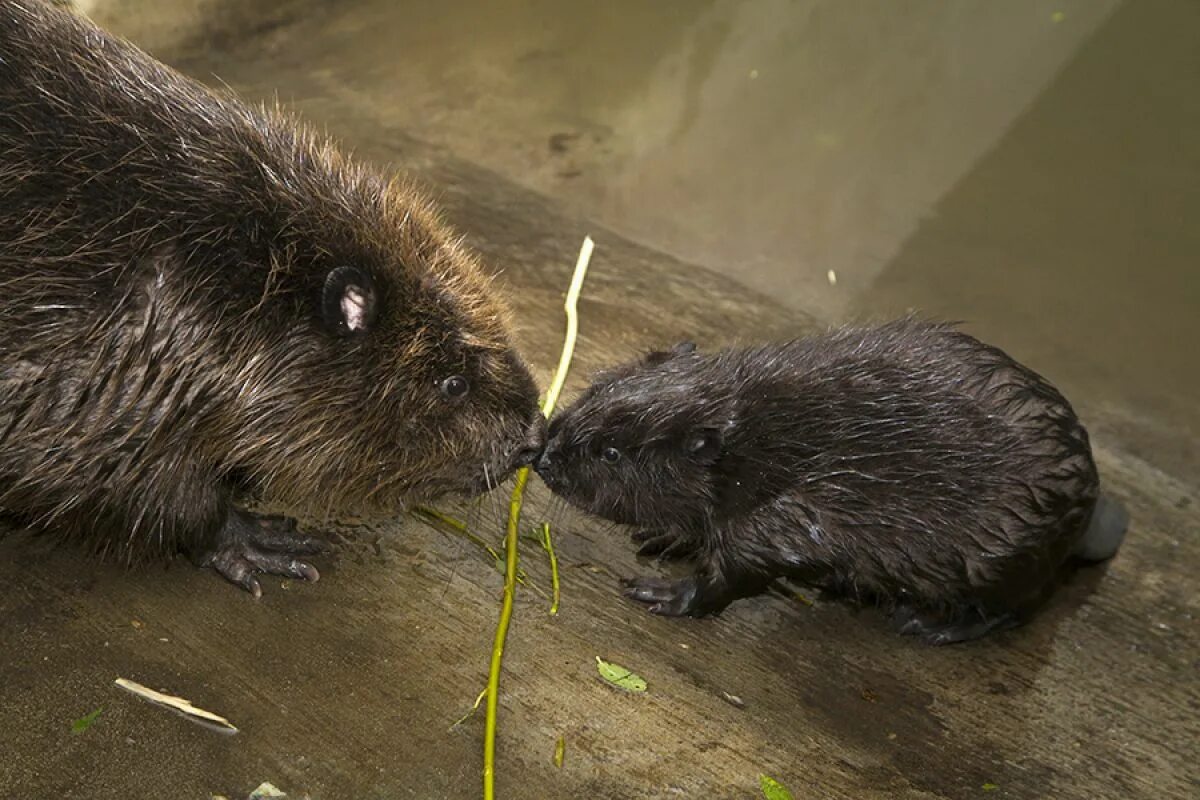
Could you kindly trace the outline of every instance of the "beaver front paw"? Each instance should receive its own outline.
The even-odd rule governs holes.
[[[648,605],[648,610],[652,613],[670,616],[697,615],[699,586],[695,576],[676,581],[659,578],[641,577],[622,581],[625,596]]]
[[[299,557],[316,555],[326,550],[326,544],[319,539],[298,534],[295,521],[287,517],[258,515],[232,508],[225,524],[221,530],[212,549],[201,554],[197,560],[201,567],[211,567],[231,582],[258,597],[263,593],[256,575],[260,573],[270,573],[316,582],[319,578],[319,571]]]
[[[728,584],[718,576],[711,576],[702,572],[679,580],[645,577],[640,577],[622,581],[625,596],[648,605],[648,610],[652,613],[669,616],[685,616],[699,617],[718,614],[741,595],[730,590]]]

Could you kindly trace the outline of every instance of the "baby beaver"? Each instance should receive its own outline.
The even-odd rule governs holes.
[[[641,554],[694,557],[699,568],[683,581],[639,578],[626,582],[626,594],[660,615],[713,614],[782,576],[892,609],[901,630],[935,644],[963,641],[1024,622],[1045,600],[1065,564],[1072,559],[1101,560],[1115,554],[1128,522],[1122,506],[1102,496],[1087,434],[1066,399],[1038,374],[954,327],[907,318],[877,327],[846,329],[798,341],[701,355],[688,343],[608,372],[550,423],[548,443],[535,468],[551,489],[578,507],[614,522],[635,526]]]
[[[544,428],[533,380],[512,346],[505,308],[472,257],[416,190],[350,162],[332,146],[276,113],[257,110],[211,92],[80,18],[37,0],[0,1],[0,513],[130,560],[182,549],[256,595],[260,571],[317,579],[317,571],[300,559],[319,544],[294,534],[290,519],[254,516],[234,501],[244,490],[285,508],[325,516],[395,514],[415,499],[485,491],[541,449]]]

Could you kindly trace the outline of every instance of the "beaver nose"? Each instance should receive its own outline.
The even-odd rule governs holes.
[[[540,447],[530,446],[526,446],[518,450],[513,459],[512,465],[517,468],[532,466],[540,453]]]
[[[545,424],[544,419],[534,423],[527,433],[526,441],[515,454],[513,460],[513,467],[524,467],[533,465],[545,448]]]
[[[559,461],[559,454],[554,442],[549,442],[545,447],[536,461],[533,466],[534,470],[545,479],[550,476]]]

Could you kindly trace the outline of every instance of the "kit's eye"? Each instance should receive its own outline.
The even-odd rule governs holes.
[[[442,381],[440,385],[440,389],[443,395],[452,400],[459,400],[466,396],[469,392],[470,387],[468,381],[464,376],[456,375],[447,378]]]
[[[608,464],[615,464],[621,460],[621,452],[615,448],[610,446],[603,449],[600,454],[600,457],[602,461]]]

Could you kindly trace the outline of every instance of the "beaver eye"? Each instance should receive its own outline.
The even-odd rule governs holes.
[[[620,460],[621,456],[620,451],[613,447],[605,447],[600,454],[601,460],[609,464],[615,464]]]
[[[469,383],[465,377],[458,375],[445,378],[440,385],[441,392],[448,398],[456,400],[465,397],[469,391]]]

